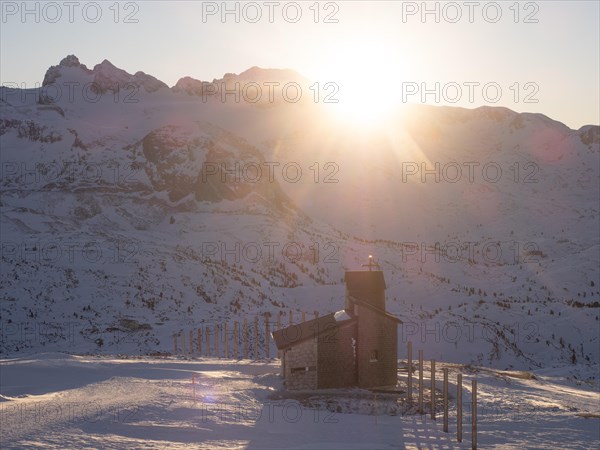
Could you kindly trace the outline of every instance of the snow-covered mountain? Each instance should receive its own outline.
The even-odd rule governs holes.
[[[266,312],[334,311],[343,307],[343,270],[360,268],[369,253],[375,255],[387,277],[387,309],[405,322],[400,329],[401,350],[409,338],[431,358],[523,369],[599,361],[599,185],[600,128],[594,124],[575,131],[545,116],[492,107],[472,109],[407,105],[383,127],[363,129],[339,122],[309,88],[309,82],[295,72],[255,68],[208,82],[184,77],[172,88],[144,72],[130,74],[105,60],[90,70],[71,54],[47,71],[42,88],[25,90],[5,86],[0,91],[2,289],[2,354],[42,349],[81,352],[147,352],[171,350],[173,333],[206,322],[237,320]],[[291,102],[292,91],[283,93],[286,82],[301,87],[302,97]]]

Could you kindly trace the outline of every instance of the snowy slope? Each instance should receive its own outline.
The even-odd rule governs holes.
[[[188,78],[171,89],[145,73],[128,74],[105,61],[90,70],[72,56],[48,70],[41,90],[1,89],[0,142],[1,146],[2,334],[0,350],[5,356],[38,351],[147,353],[172,350],[171,334],[207,323],[240,320],[268,312],[331,312],[343,307],[343,270],[360,268],[369,253],[376,256],[386,274],[388,309],[405,321],[400,330],[400,350],[410,339],[431,357],[504,369],[533,369],[599,362],[599,133],[598,125],[573,130],[540,114],[519,114],[503,108],[468,109],[407,106],[383,127],[364,130],[339,123],[306,91],[301,101],[291,103],[280,98],[261,104],[225,98]],[[294,72],[256,69],[222,78],[229,83],[307,82]],[[423,168],[434,171],[421,179]]]

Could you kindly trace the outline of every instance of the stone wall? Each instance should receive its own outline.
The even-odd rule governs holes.
[[[285,351],[284,356],[285,361],[283,363],[286,388],[291,390],[306,389],[316,389],[318,380],[317,373],[317,338],[312,338],[296,344]]]

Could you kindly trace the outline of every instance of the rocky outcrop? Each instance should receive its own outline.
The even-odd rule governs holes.
[[[104,93],[108,91],[114,91],[135,86],[139,88],[143,88],[148,93],[154,92],[162,88],[169,88],[165,83],[152,76],[140,71],[137,72],[133,75],[115,66],[109,61],[105,59],[102,63],[98,64],[91,70],[84,65],[80,63],[78,58],[74,55],[69,55],[62,60],[58,66],[51,66],[46,73],[42,85],[44,87],[51,84],[56,83],[58,79],[62,77],[66,69],[75,68],[80,69],[83,75],[87,75],[93,84],[92,89],[98,93]]]

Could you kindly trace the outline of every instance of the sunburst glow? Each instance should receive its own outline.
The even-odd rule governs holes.
[[[368,126],[378,124],[388,118],[393,110],[400,105],[400,84],[405,70],[395,57],[392,48],[363,42],[356,45],[351,45],[331,58],[325,69],[329,79],[333,80],[338,89],[335,95],[337,102],[332,105],[332,110],[338,118],[354,123]]]

